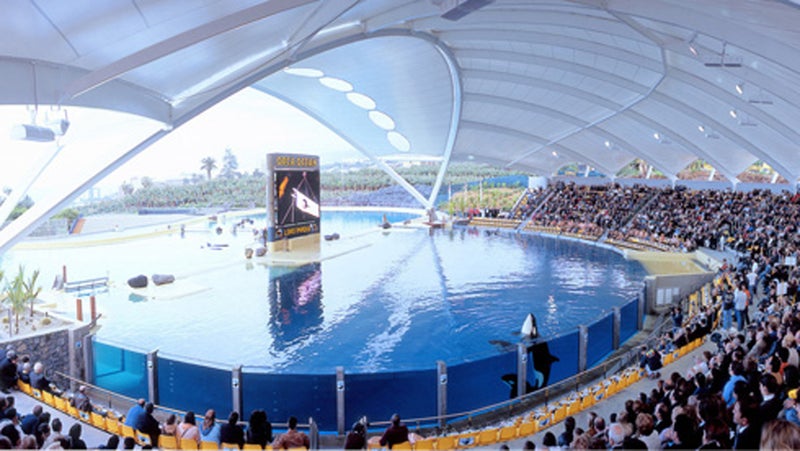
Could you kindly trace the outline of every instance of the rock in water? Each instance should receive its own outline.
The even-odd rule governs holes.
[[[148,283],[148,278],[144,275],[139,275],[128,279],[127,284],[132,288],[143,288],[147,287]]]
[[[155,274],[152,276],[152,280],[155,285],[161,285],[168,284],[174,282],[175,278],[174,275],[168,274]]]

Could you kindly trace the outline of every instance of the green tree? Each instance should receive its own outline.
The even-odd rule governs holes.
[[[207,179],[211,181],[211,172],[217,168],[216,161],[213,157],[206,157],[201,160],[201,169],[205,171],[207,175]]]
[[[230,148],[226,148],[225,153],[223,157],[223,165],[220,174],[221,177],[229,179],[234,178],[239,176],[238,170],[238,161],[236,156],[235,156]]]
[[[120,185],[120,189],[125,196],[129,196],[133,195],[135,189],[133,185],[134,184],[132,184],[128,182],[124,182]]]

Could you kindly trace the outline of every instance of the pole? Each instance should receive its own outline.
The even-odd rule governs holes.
[[[80,298],[76,298],[76,317],[77,321],[82,322],[83,320],[82,303],[82,299]]]

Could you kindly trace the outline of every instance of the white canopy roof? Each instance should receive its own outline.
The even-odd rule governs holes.
[[[638,157],[672,178],[695,159],[702,158],[731,180],[758,159],[764,161],[793,184],[800,175],[798,152],[800,113],[800,5],[791,0],[417,0],[114,0],[66,2],[59,0],[13,0],[5,4],[0,26],[5,38],[0,41],[0,103],[96,107],[136,114],[163,122],[164,129],[131,149],[120,149],[121,158],[74,189],[83,188],[163,136],[234,93],[250,86],[290,102],[321,121],[372,158],[405,152],[456,160],[471,159],[548,175],[569,162],[585,163],[610,176]],[[71,188],[46,214],[77,195]]]

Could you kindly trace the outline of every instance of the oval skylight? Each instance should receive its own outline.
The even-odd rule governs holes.
[[[387,134],[387,138],[391,145],[399,151],[404,152],[410,152],[410,143],[403,135],[398,132],[394,131],[389,131]]]
[[[344,80],[332,77],[324,77],[319,79],[319,82],[323,85],[331,89],[342,92],[348,92],[353,90],[353,86],[348,82]]]
[[[369,111],[369,117],[372,122],[379,127],[385,130],[393,130],[395,127],[395,122],[391,117],[384,113],[380,111],[376,110]]]
[[[345,95],[350,102],[359,107],[366,110],[372,110],[376,108],[376,102],[370,97],[364,94],[356,92],[350,92]]]
[[[324,76],[324,74],[321,70],[310,68],[302,68],[300,67],[296,68],[292,67],[288,67],[284,69],[285,73],[292,75],[313,78],[319,78]]]

